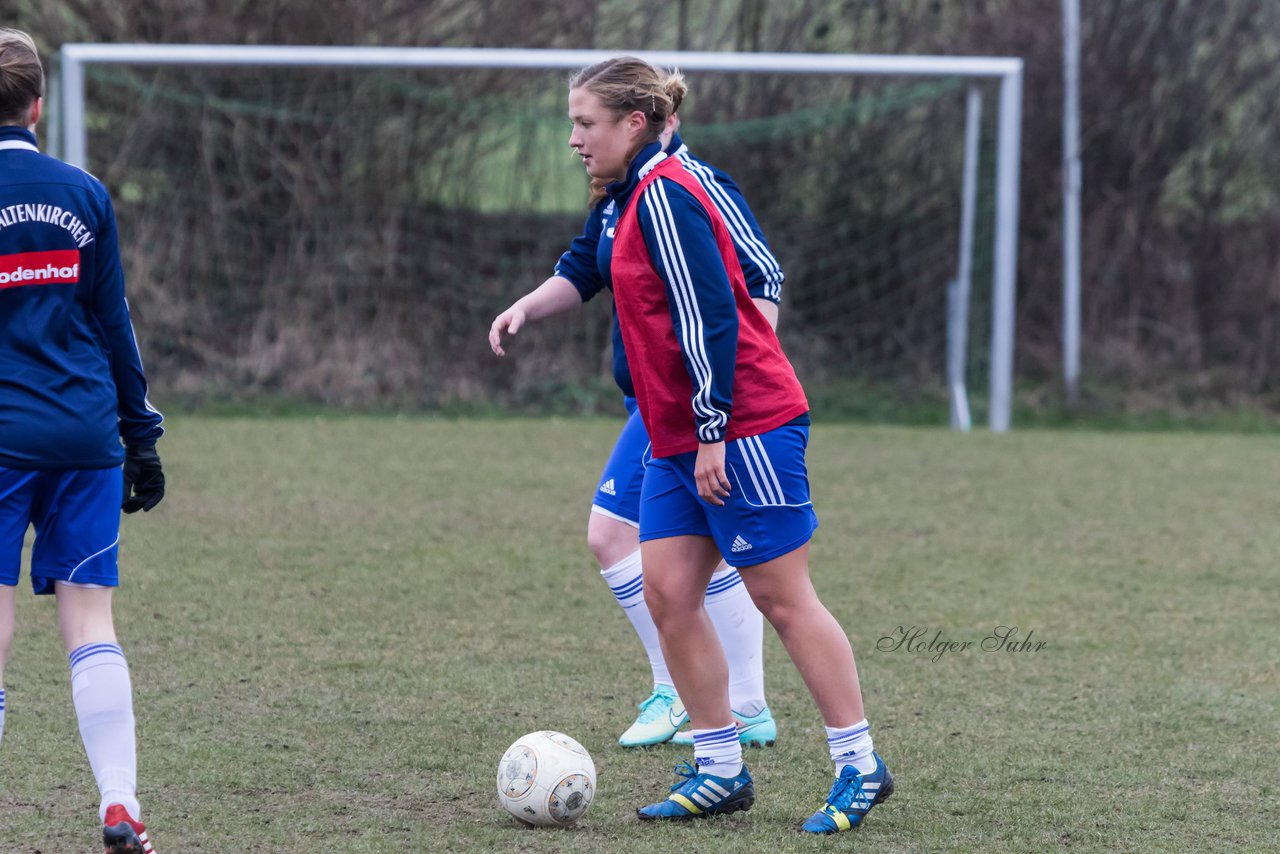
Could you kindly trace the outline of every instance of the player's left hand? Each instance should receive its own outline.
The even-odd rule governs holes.
[[[695,463],[694,475],[699,495],[705,501],[716,506],[723,506],[725,497],[729,495],[731,487],[727,477],[725,463],[725,446],[723,442],[700,444]]]
[[[141,510],[145,512],[155,507],[164,498],[165,482],[160,459],[153,445],[127,448],[123,472],[124,485],[122,507],[123,512],[131,514]]]

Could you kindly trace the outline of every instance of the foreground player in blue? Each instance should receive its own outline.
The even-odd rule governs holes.
[[[164,495],[164,478],[155,445],[162,432],[160,414],[147,402],[147,389],[126,302],[114,214],[108,192],[94,177],[39,152],[33,130],[42,112],[43,72],[34,43],[21,31],[0,28],[0,736],[4,721],[3,667],[14,635],[15,596],[26,529],[35,526],[30,573],[35,594],[55,594],[59,623],[69,659],[73,701],[84,746],[99,789],[103,847],[107,854],[152,854],[136,793],[135,725],[129,668],[114,631],[111,590],[118,585],[119,514],[152,509]]]

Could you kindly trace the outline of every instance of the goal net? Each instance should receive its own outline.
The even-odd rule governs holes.
[[[609,375],[609,308],[603,296],[570,315],[528,328],[502,363],[487,351],[486,332],[493,315],[546,278],[586,217],[587,179],[567,146],[566,69],[300,67],[91,63],[84,66],[87,166],[114,192],[137,324],[154,386],[193,402],[282,400],[381,409],[597,411],[617,406]],[[921,403],[934,420],[946,421],[947,286],[958,274],[966,96],[973,79],[699,71],[685,71],[691,85],[680,132],[693,153],[736,178],[786,274],[780,335],[817,407],[847,410]],[[995,148],[984,144],[979,168],[969,374],[977,384],[985,372]]]

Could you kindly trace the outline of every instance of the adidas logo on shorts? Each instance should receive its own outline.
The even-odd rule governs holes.
[[[616,496],[616,488],[614,479],[611,478],[599,487],[599,491],[611,496]]]
[[[735,535],[735,538],[731,546],[731,551],[736,553],[752,549],[752,545],[743,539],[741,535]]]

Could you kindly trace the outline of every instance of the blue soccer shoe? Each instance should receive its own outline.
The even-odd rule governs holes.
[[[735,777],[722,777],[701,773],[690,763],[685,762],[675,768],[676,779],[668,799],[636,809],[639,820],[670,820],[679,821],[749,810],[755,799],[753,781],[744,763],[740,772]]]
[[[861,776],[853,766],[846,766],[834,783],[823,807],[808,819],[801,827],[804,832],[819,834],[832,834],[856,828],[874,806],[886,800],[894,791],[894,780],[882,759],[876,754],[872,754],[876,761],[875,771]]]

